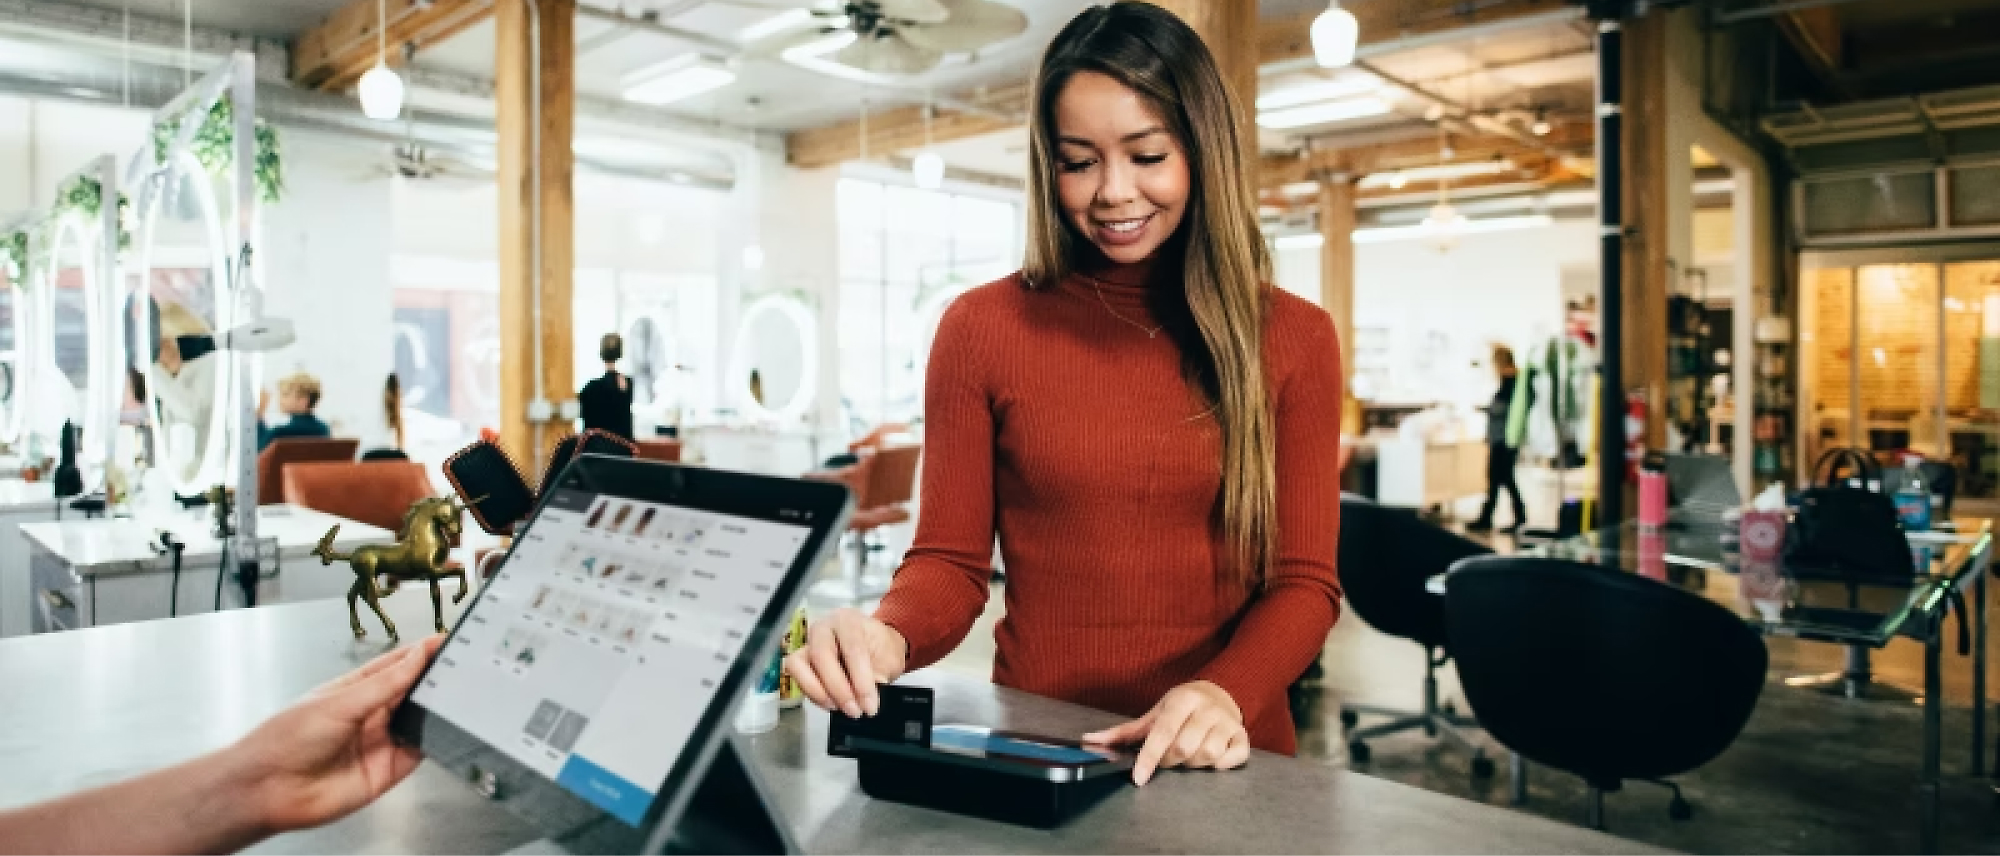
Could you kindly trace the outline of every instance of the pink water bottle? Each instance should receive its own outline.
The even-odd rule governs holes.
[[[1639,503],[1638,522],[1643,527],[1663,527],[1667,521],[1668,486],[1663,461],[1654,455],[1648,455],[1641,467],[1639,474]]]

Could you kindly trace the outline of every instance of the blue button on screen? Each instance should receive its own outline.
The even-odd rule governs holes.
[[[571,755],[557,777],[557,783],[630,826],[637,827],[643,820],[652,798],[651,793],[607,771],[581,756]]]

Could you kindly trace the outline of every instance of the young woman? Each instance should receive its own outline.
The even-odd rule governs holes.
[[[996,529],[1008,574],[993,677],[998,684],[1137,717],[1085,740],[1143,745],[1133,776],[1142,786],[1160,766],[1235,768],[1253,747],[1287,753],[1296,749],[1286,690],[1318,654],[1337,615],[1338,448],[1341,386],[1336,335],[1327,314],[1272,287],[1239,134],[1249,126],[1197,34],[1165,10],[1133,1],[1083,11],[1058,35],[1043,57],[1032,107],[1027,256],[1021,273],[968,292],[948,309],[935,339],[926,388],[925,503],[914,545],[873,617],[843,609],[819,623],[787,666],[813,702],[859,716],[876,711],[878,683],[940,660],[963,639],[986,604]]]
[[[1504,489],[1510,497],[1513,523],[1505,531],[1517,532],[1525,525],[1526,509],[1515,476],[1518,448],[1510,430],[1516,393],[1518,369],[1511,348],[1496,344],[1491,354],[1498,384],[1491,402],[1483,408],[1488,419],[1487,439],[1489,448],[1485,502],[1477,519],[1466,526],[1472,532],[1492,531],[1500,492]]]

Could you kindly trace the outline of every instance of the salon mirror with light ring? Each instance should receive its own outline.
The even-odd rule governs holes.
[[[213,341],[217,331],[232,329],[236,300],[230,289],[227,243],[212,177],[191,153],[183,150],[149,180],[141,200],[138,279],[145,323],[144,335],[135,337],[148,382],[147,413],[155,428],[155,465],[165,470],[177,493],[194,493],[230,479],[228,361],[237,358]],[[156,272],[189,270],[162,258],[171,256],[201,263],[208,277],[206,300],[200,299],[198,284],[177,293],[161,288]]]
[[[36,336],[38,357],[46,360],[48,391],[60,400],[44,415],[37,415],[29,430],[58,438],[62,422],[70,421],[82,432],[76,455],[86,492],[101,486],[122,395],[120,327],[111,306],[115,303],[109,292],[118,288],[115,257],[108,253],[104,242],[117,240],[100,223],[73,209],[58,215],[52,226],[41,287],[42,335]]]
[[[795,297],[771,293],[753,302],[741,315],[733,349],[730,376],[726,387],[743,413],[759,422],[794,422],[805,416],[814,403],[818,369],[817,325],[811,310]],[[752,371],[759,372],[766,400],[761,402],[751,384]]]
[[[7,305],[8,322],[2,332],[7,338],[0,345],[0,443],[15,443],[23,439],[26,428],[26,402],[31,387],[30,358],[35,352],[32,316],[35,311],[35,290],[28,286],[36,275],[30,260],[22,260],[20,276],[9,278],[4,294]]]

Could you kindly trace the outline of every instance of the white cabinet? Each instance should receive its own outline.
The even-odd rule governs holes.
[[[1400,437],[1377,439],[1377,501],[1385,505],[1425,509],[1436,508],[1448,509],[1454,501],[1467,496],[1483,494],[1487,448],[1483,441],[1468,441],[1438,443]]]

